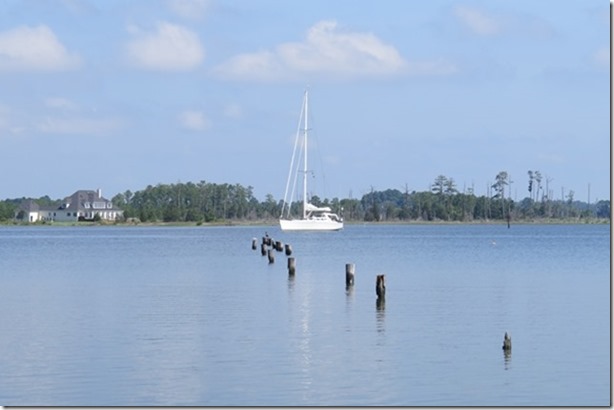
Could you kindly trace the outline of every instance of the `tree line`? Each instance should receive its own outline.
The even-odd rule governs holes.
[[[488,195],[476,196],[471,188],[459,191],[453,178],[441,175],[437,176],[427,191],[410,191],[406,185],[403,190],[389,189],[378,191],[373,188],[359,199],[349,198],[322,199],[316,196],[310,197],[310,202],[317,206],[329,206],[348,222],[443,221],[469,222],[474,221],[597,218],[610,219],[610,200],[601,200],[592,204],[575,200],[573,191],[569,191],[564,200],[554,200],[551,192],[543,188],[541,174],[537,171],[529,171],[528,195],[518,203],[511,199],[510,190],[511,181],[507,172],[503,171],[496,175],[494,182],[488,185]],[[134,192],[128,190],[112,197],[113,204],[124,211],[124,220],[147,222],[223,222],[270,221],[279,218],[283,202],[268,194],[262,202],[253,196],[253,187],[224,183],[201,182],[151,185],[142,190]],[[0,222],[13,220],[20,203],[27,198],[0,200]],[[41,206],[60,205],[61,200],[53,200],[46,196],[34,200]],[[292,212],[299,215],[302,205],[299,201],[291,203]]]

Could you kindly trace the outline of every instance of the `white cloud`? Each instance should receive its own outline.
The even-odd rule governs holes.
[[[408,63],[394,47],[385,43],[372,33],[347,31],[340,29],[335,21],[320,21],[309,29],[303,42],[283,43],[271,50],[242,54],[236,56],[214,69],[214,72],[223,77],[263,80],[271,80],[301,78],[308,73],[335,75],[344,77],[371,76],[383,76],[404,73],[432,73],[431,68],[437,73],[448,70],[442,68],[439,62]],[[422,70],[413,70],[417,64]]]
[[[134,37],[126,46],[126,54],[130,63],[141,68],[156,70],[184,71],[196,68],[204,59],[204,50],[197,35],[193,32],[181,26],[168,23],[160,22],[154,32],[143,32],[134,26],[127,29]]]
[[[455,15],[463,25],[476,34],[485,36],[489,36],[499,34],[501,30],[501,23],[495,18],[482,11],[472,8],[464,6],[457,6],[454,11]]]
[[[211,125],[209,120],[203,113],[199,111],[188,110],[179,114],[179,122],[182,127],[188,130],[195,131],[204,131],[208,129]]]
[[[236,56],[214,68],[214,72],[224,77],[229,77],[262,80],[268,80],[281,79],[287,76],[286,68],[274,53],[267,51],[262,52],[241,54]]]
[[[339,30],[335,21],[321,21],[309,29],[305,43],[288,43],[278,46],[278,56],[290,67],[300,71],[316,71],[345,72],[349,70],[365,74],[382,74],[393,73],[401,69],[405,63],[395,48],[381,42],[377,37],[370,33],[343,32]]]
[[[44,25],[40,25],[35,27],[21,26],[0,33],[0,71],[18,71],[25,70],[58,71],[78,68],[82,64],[79,56],[69,52],[57,38],[51,29]]]
[[[211,2],[210,0],[167,0],[167,3],[170,9],[176,14],[185,19],[198,20],[202,19],[208,10],[210,6]]]

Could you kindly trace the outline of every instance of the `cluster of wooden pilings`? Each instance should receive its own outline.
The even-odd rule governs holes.
[[[288,273],[290,277],[294,277],[296,270],[296,261],[294,256],[291,256],[293,251],[290,244],[282,244],[282,242],[273,240],[266,232],[262,239],[260,246],[262,256],[267,256],[269,265],[275,263],[275,252],[284,252],[287,257],[287,263]],[[385,309],[385,298],[386,290],[384,273],[376,275],[375,292],[377,297],[376,304],[377,309],[381,310]],[[345,277],[346,291],[352,290],[355,282],[355,263],[346,263],[345,268]],[[511,354],[511,338],[506,331],[502,348],[506,357],[509,358]],[[252,238],[252,250],[257,250],[257,246],[258,242],[257,238]]]
[[[294,276],[296,272],[296,260],[294,256],[292,256],[292,248],[290,244],[284,244],[280,241],[276,241],[266,233],[265,233],[260,244],[261,256],[267,256],[269,265],[275,263],[275,256],[276,252],[284,252],[287,257],[287,263],[288,273],[290,276]],[[378,307],[383,307],[386,289],[385,284],[385,275],[381,274],[376,276],[376,291]],[[354,285],[355,279],[355,264],[351,263],[347,263],[345,267],[346,289],[347,290],[351,289]],[[258,238],[252,238],[252,250],[257,250],[258,246]]]
[[[289,275],[294,275],[296,270],[295,259],[292,255],[292,248],[290,244],[284,244],[280,241],[276,241],[272,239],[266,232],[264,237],[263,235],[260,247],[262,256],[267,256],[269,264],[273,264],[275,261],[275,252],[285,252],[285,254],[288,258],[287,262]],[[257,238],[252,238],[252,249],[256,251],[258,242]]]

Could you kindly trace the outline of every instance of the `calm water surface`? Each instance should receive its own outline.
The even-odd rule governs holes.
[[[350,226],[338,233],[281,233],[277,227],[196,227],[192,228],[114,227],[1,227],[0,237],[0,404],[41,406],[132,405],[216,405],[393,405],[408,406],[447,405],[490,405],[607,406],[611,405],[610,272],[610,226],[601,225],[525,225],[451,226],[411,225],[407,226]],[[260,241],[266,230],[273,238],[292,245],[297,267],[295,278],[288,278],[286,256],[279,252],[273,265],[250,246],[253,236]],[[386,305],[376,305],[375,275],[386,274]],[[345,263],[356,263],[356,285],[345,291]],[[506,330],[512,335],[513,353],[507,358],[500,347]]]

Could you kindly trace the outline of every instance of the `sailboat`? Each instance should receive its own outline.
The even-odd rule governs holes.
[[[280,226],[283,231],[335,231],[343,229],[343,222],[342,218],[332,211],[330,207],[319,207],[314,205],[309,202],[307,197],[308,153],[308,110],[309,98],[307,89],[304,94],[303,104],[292,157],[285,191],[283,204],[280,219]],[[290,199],[292,196],[296,187],[297,178],[299,174],[302,174],[302,215],[296,218],[292,218],[290,214],[291,203]],[[300,154],[302,154],[302,160],[303,168],[299,171]],[[293,179],[292,192],[288,197],[290,184]],[[295,162],[297,151],[299,151],[299,157],[295,166]],[[303,126],[301,129],[301,122]]]

